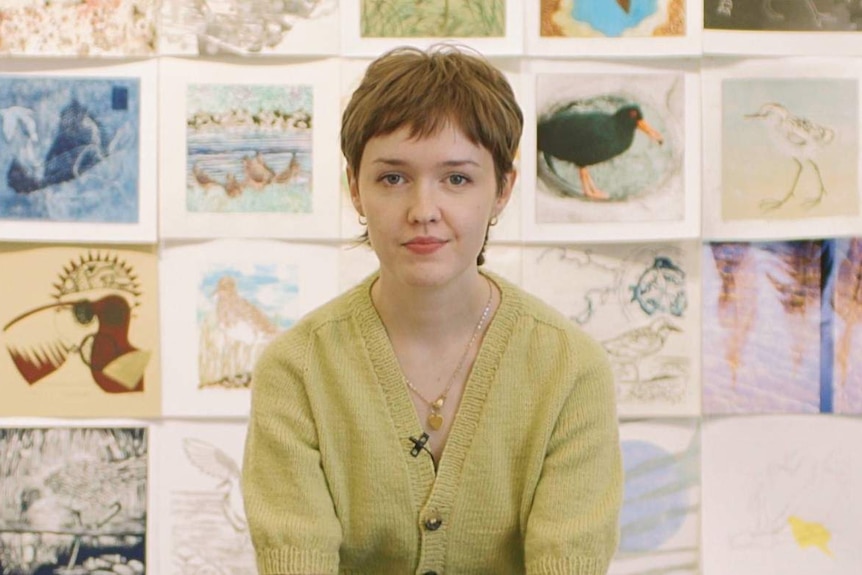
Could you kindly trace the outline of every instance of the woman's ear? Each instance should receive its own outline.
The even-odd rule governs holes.
[[[511,197],[517,176],[517,171],[513,168],[512,170],[504,175],[503,185],[501,186],[500,193],[497,195],[494,210],[493,217],[499,217],[502,212],[508,203]]]
[[[346,173],[349,190],[351,201],[355,209],[360,216],[364,216],[364,209],[363,209],[359,192],[357,177],[352,168],[349,165],[346,169]]]

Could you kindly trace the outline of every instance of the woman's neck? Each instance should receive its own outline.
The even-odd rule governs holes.
[[[471,329],[489,300],[490,281],[476,270],[460,280],[443,286],[427,287],[406,286],[390,279],[383,272],[372,287],[371,294],[372,300],[391,339],[431,342]]]

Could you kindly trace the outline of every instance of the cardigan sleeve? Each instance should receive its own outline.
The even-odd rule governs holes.
[[[259,572],[263,575],[312,574],[336,573],[338,569],[341,529],[322,467],[316,428],[303,380],[305,362],[309,352],[307,344],[288,333],[269,347],[262,355],[255,368],[252,383],[252,403],[243,461],[242,485],[245,508]]]
[[[585,346],[569,355],[583,365],[575,370],[575,381],[551,433],[540,478],[536,488],[526,528],[525,555],[528,575],[604,575],[607,571],[619,541],[619,516],[622,503],[622,465],[613,376],[604,351],[595,341],[582,339],[578,344]]]

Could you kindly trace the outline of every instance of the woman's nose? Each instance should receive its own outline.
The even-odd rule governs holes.
[[[428,223],[440,221],[440,213],[437,190],[433,184],[429,182],[425,182],[420,180],[415,185],[410,196],[411,205],[409,209],[408,218],[411,223]]]

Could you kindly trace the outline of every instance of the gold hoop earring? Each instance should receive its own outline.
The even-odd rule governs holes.
[[[498,223],[498,218],[497,216],[493,216],[489,222],[489,225],[492,226],[496,226]]]
[[[361,226],[366,226],[367,224],[367,218],[364,217],[364,216],[360,214],[357,216],[358,222]]]

